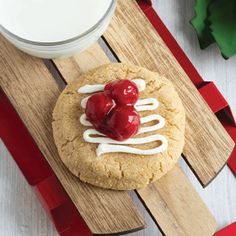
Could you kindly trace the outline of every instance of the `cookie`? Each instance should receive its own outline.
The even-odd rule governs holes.
[[[87,183],[103,188],[119,190],[139,189],[144,187],[158,179],[171,170],[178,160],[183,150],[184,142],[185,120],[185,112],[181,101],[172,83],[167,79],[159,74],[137,66],[118,63],[111,63],[92,70],[84,74],[68,85],[66,87],[59,97],[53,112],[53,119],[52,123],[54,140],[63,163],[67,166],[69,170],[81,180]],[[140,90],[138,101],[135,106],[141,118],[141,127],[135,136],[123,142],[113,140],[115,144],[107,142],[103,144],[96,143],[97,137],[96,131],[86,119],[83,120],[85,109],[86,97],[92,95],[88,93],[86,85],[94,85],[99,84],[101,90],[103,85],[109,82],[126,79],[135,81]],[[137,104],[148,99],[146,98],[151,98],[145,106],[152,106],[144,110]],[[145,127],[159,127],[156,129],[148,128],[149,132],[145,131]],[[93,134],[90,130],[95,130],[95,137]],[[159,101],[157,106],[155,106],[155,101]],[[84,141],[87,137],[91,141]],[[154,119],[145,119],[150,116]],[[142,88],[145,83],[146,89]],[[136,140],[143,140],[146,142],[138,141]]]

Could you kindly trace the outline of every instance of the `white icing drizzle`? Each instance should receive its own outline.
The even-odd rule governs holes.
[[[141,117],[140,122],[141,120],[141,124],[147,123],[154,120],[158,121],[158,123],[154,125],[145,127],[141,127],[138,132],[138,134],[145,133],[157,130],[163,128],[165,124],[165,120],[162,116],[155,114],[144,117]],[[92,124],[86,119],[86,115],[84,114],[82,114],[80,118],[80,123],[85,126],[92,126]],[[90,134],[90,131],[91,133],[91,134],[95,134],[94,132],[96,131],[97,132],[96,134],[100,134],[99,132],[94,129],[94,130],[92,133],[91,130],[92,130],[91,128],[90,130],[87,134],[91,135]],[[98,140],[98,144],[100,139],[98,138],[94,138]],[[100,135],[104,136],[103,134]],[[109,140],[112,141],[112,139]],[[102,138],[101,141],[103,140]]]
[[[141,124],[147,123],[151,121],[155,121],[154,120],[158,121],[158,123],[154,125],[145,127],[141,127],[138,133],[138,134],[150,132],[161,129],[162,128],[165,126],[165,119],[161,116],[157,114],[153,114],[145,117],[141,117],[140,122],[141,120]]]
[[[98,147],[96,151],[97,155],[100,156],[101,154],[113,152],[121,152],[137,154],[144,155],[150,155],[162,152],[167,148],[168,144],[167,139],[162,135],[157,134],[148,136],[149,137],[143,137],[131,138],[127,140],[123,141],[120,142],[109,138],[105,136],[96,130],[94,129],[88,129],[84,132],[83,137],[87,142],[94,143],[99,143]],[[153,142],[155,141],[160,141],[161,145],[155,148],[149,149],[142,149],[134,148],[127,146],[124,145],[129,144],[144,144]],[[102,137],[92,137],[92,135],[99,135]]]
[[[85,126],[92,126],[92,125],[87,119],[85,113],[83,113],[80,118],[80,123]]]
[[[146,84],[144,80],[142,79],[134,79],[132,80],[136,85],[137,87],[140,92],[145,90],[146,86]]]
[[[166,151],[168,144],[167,138],[162,135],[158,134],[152,135],[145,137],[141,137],[131,138],[127,140],[123,141],[117,141],[107,137],[103,134],[94,129],[87,129],[83,135],[84,140],[91,143],[99,143],[97,150],[96,149],[97,157],[105,153],[117,152],[121,152],[137,154],[142,155],[151,155]],[[165,123],[165,119],[161,116],[156,114],[151,115],[140,118],[141,124],[144,124],[153,121],[157,121],[156,125],[141,127],[137,135],[142,133],[146,133],[158,130],[164,127]],[[154,110],[158,108],[159,104],[156,98],[139,99],[135,105],[135,109],[138,111]],[[95,85],[86,85],[78,89],[78,93],[92,93],[101,91],[104,89],[104,85],[100,84]],[[126,146],[126,144],[142,144],[149,143],[156,141],[160,141],[161,145],[151,149],[142,149]],[[139,91],[143,91],[146,85],[144,80],[140,79],[136,79],[132,81],[135,82],[139,90]],[[88,127],[93,125],[86,119],[86,114],[82,114],[80,118],[80,123],[83,125]],[[86,103],[90,96],[83,98],[80,105],[84,108],[86,107]],[[96,135],[96,137],[93,136]]]
[[[90,96],[88,96],[84,98],[81,100],[81,106],[82,108],[86,108],[86,105],[88,100]]]
[[[159,101],[158,103],[157,99],[153,98],[148,98],[144,99],[140,99],[136,102],[135,106],[134,106],[137,111],[140,111],[153,110],[157,109],[159,105]]]
[[[81,87],[77,90],[79,94],[80,93],[93,93],[101,91],[105,90],[104,89],[105,85],[101,84],[97,84],[93,85],[86,85]]]
[[[148,98],[144,99],[140,99],[136,102],[135,106],[134,106],[137,111],[140,111],[153,110],[157,109],[159,105],[159,102],[154,98]],[[86,108],[86,105],[88,100],[90,96],[88,96],[86,97],[81,100],[81,106],[82,108]]]
[[[114,145],[102,143],[98,145],[98,147],[96,150],[96,151],[97,156],[99,156],[106,153],[117,152],[129,153],[141,155],[153,155],[162,152],[167,149],[168,145],[168,143],[165,137],[161,135],[156,135],[156,139],[152,141],[158,140],[162,142],[163,143],[159,146],[155,148],[149,149],[140,149],[126,146],[122,145]],[[144,142],[147,143],[147,142],[148,141]]]
[[[101,91],[105,90],[104,89],[105,85],[101,84],[96,84],[94,85],[86,85],[81,87],[76,91],[79,93],[93,93]],[[142,79],[133,79],[132,81],[135,83],[138,88],[139,91],[141,91],[145,90],[146,84],[144,80]]]
[[[123,141],[117,141],[107,137],[103,134],[94,129],[87,129],[83,135],[84,140],[91,143],[100,143],[96,151],[97,155],[99,156],[102,154],[110,152],[123,152],[136,154],[149,155],[155,154],[164,151],[167,147],[168,143],[166,138],[162,135],[157,134],[144,137],[131,138],[127,140]],[[142,124],[150,122],[156,120],[160,122],[152,126],[144,127],[140,128],[138,134],[145,133],[157,130],[165,126],[165,122],[164,118],[159,115],[155,114],[141,118],[141,122]],[[140,144],[149,143],[155,141],[161,141],[161,145],[155,148],[146,150],[124,146],[122,145],[131,144]],[[87,126],[91,126],[92,124],[86,120],[85,113],[81,117],[81,123]],[[92,137],[95,135],[100,137]]]

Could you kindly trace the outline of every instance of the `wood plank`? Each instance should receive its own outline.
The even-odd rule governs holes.
[[[53,140],[51,126],[51,115],[56,101],[61,91],[53,78],[44,64],[42,60],[29,56],[21,52],[7,42],[1,36],[0,41],[0,85],[7,95],[36,142],[38,146],[74,203],[93,234],[108,234],[126,232],[137,230],[144,227],[144,222],[138,211],[132,201],[127,192],[105,190],[80,182],[76,177],[72,175],[62,163],[59,157]]]
[[[187,121],[186,125],[185,146],[183,153],[192,169],[193,169],[200,181],[204,186],[210,182],[222,168],[225,164],[233,150],[234,143],[218,120],[185,73],[146,17],[138,6],[135,0],[126,1],[118,0],[117,8],[113,19],[104,35],[106,40],[119,59],[123,62],[132,63],[143,66],[160,73],[173,82],[183,101],[186,111],[186,117]]]
[[[196,236],[203,235],[210,236],[214,234],[216,230],[216,221],[198,194],[193,188],[192,184],[187,179],[187,178],[179,166],[175,167],[162,178],[152,184],[147,188],[139,190],[138,191],[139,196],[143,199],[144,203],[151,213],[159,226],[165,235],[181,235],[179,236],[187,235]]]
[[[155,220],[155,221],[166,235],[213,235],[216,229],[216,223],[214,218],[205,205],[187,178],[178,165],[172,170],[172,171],[153,184],[148,185],[145,189],[139,190],[137,192],[141,199],[149,210]],[[97,42],[95,45],[86,52],[73,57],[69,60],[67,59],[59,60],[61,59],[54,60],[55,64],[59,68],[60,72],[66,81],[71,81],[70,70],[76,70],[76,68],[80,68],[85,72],[93,67],[99,66],[103,62],[104,64],[108,62],[108,59]],[[91,58],[89,51],[93,50],[93,55]],[[93,66],[87,68],[88,64]],[[66,63],[66,66],[62,66]]]
[[[66,82],[68,83],[79,77],[82,74],[87,71],[99,66],[103,64],[109,63],[110,61],[103,50],[100,49],[100,45],[97,43],[95,43],[86,50],[72,57],[61,59],[55,59],[52,61],[56,64],[57,68],[62,75]],[[100,52],[97,54],[98,50]]]

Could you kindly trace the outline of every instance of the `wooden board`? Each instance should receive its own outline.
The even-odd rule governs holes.
[[[80,53],[76,56],[71,57],[63,59],[54,59],[53,61],[55,64],[58,70],[62,75],[65,81],[68,83],[79,77],[82,74],[87,71],[95,68],[99,66],[110,62],[109,58],[106,55],[104,51],[103,51],[98,43],[95,43],[90,47],[86,50],[84,52]]]
[[[165,76],[174,83],[179,94],[183,101],[186,110],[187,116],[185,147],[183,153],[187,161],[196,174],[200,181],[205,186],[210,182],[222,168],[225,164],[233,150],[234,143],[216,117],[210,109],[199,93],[162,40],[146,17],[138,6],[135,0],[124,1],[118,0],[117,8],[113,19],[104,35],[105,39],[113,51],[122,62],[132,63],[143,66],[160,73]]]
[[[26,126],[55,173],[87,224],[91,231],[95,234],[108,234],[133,231],[144,227],[144,222],[129,196],[127,192],[105,190],[93,187],[83,183],[73,176],[62,163],[59,157],[52,137],[51,122],[51,115],[56,101],[61,91],[56,82],[44,64],[42,60],[29,56],[21,52],[8,43],[1,36],[0,41],[0,85],[8,97]]]
[[[181,236],[186,235],[197,236],[201,235],[208,236],[214,235],[216,228],[216,221],[198,194],[194,189],[192,185],[178,165],[175,167],[162,178],[144,189],[138,191],[139,195],[157,223],[164,234],[169,235]]]
[[[216,229],[216,223],[214,218],[198,195],[191,184],[178,165],[172,170],[172,171],[153,184],[148,185],[145,189],[139,190],[137,191],[141,199],[149,210],[155,220],[155,221],[166,235],[205,235],[212,236]],[[90,48],[84,52],[68,59],[59,60],[59,59],[53,61],[66,81],[70,81],[80,75],[80,71],[86,72],[88,70],[110,61],[109,60],[97,42]]]

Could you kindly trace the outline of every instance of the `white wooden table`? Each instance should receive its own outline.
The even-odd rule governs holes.
[[[194,0],[153,0],[154,5],[157,10],[159,15],[172,33],[205,80],[214,81],[233,109],[236,114],[236,56],[226,61],[221,56],[216,46],[211,46],[207,49],[203,51],[199,49],[199,47],[195,32],[188,23],[194,14]],[[51,222],[34,193],[28,185],[2,142],[0,140],[0,236],[52,236],[57,234]],[[236,220],[236,179],[230,171],[227,165],[213,182],[205,189],[203,189],[184,161],[180,160],[181,166],[217,220],[219,229]],[[144,236],[161,235],[158,229],[135,195],[132,195],[144,216],[148,226],[145,230],[131,234],[130,235]]]

